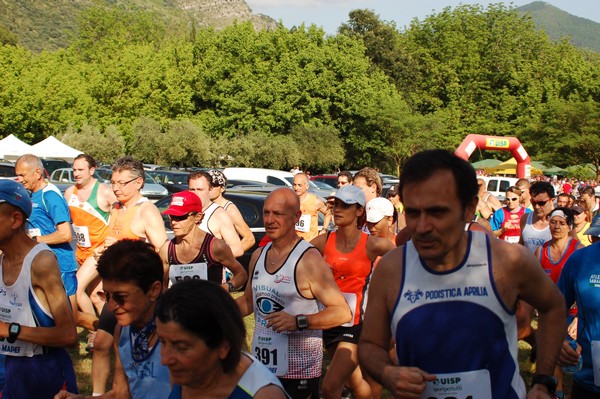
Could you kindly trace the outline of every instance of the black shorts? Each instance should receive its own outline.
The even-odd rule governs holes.
[[[326,348],[335,343],[340,342],[347,342],[357,344],[362,330],[362,324],[358,324],[351,327],[343,327],[341,326],[326,330],[323,330],[323,337],[324,343]]]
[[[115,328],[117,324],[116,315],[115,317],[114,312],[108,310],[107,304],[105,304],[100,315],[98,325],[98,329],[108,332],[111,336],[114,335]]]
[[[315,399],[320,399],[319,390],[319,377],[315,378],[307,379],[297,379],[279,378],[280,381],[287,394],[293,399],[304,399],[308,398]]]

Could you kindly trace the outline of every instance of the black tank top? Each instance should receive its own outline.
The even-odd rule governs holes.
[[[206,233],[204,240],[198,253],[194,259],[190,263],[198,263],[203,262],[207,263],[207,268],[208,280],[219,284],[223,284],[223,265],[215,261],[211,254],[212,241],[215,237],[211,233]],[[179,265],[183,263],[178,260],[175,249],[175,237],[169,242],[168,253],[168,257],[170,265]]]

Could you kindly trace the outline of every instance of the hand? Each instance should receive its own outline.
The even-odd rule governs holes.
[[[577,339],[577,333],[578,317],[574,317],[573,321],[571,323],[568,327],[567,331],[568,335],[572,337],[573,339]]]
[[[579,358],[582,348],[578,343],[577,347],[577,351],[570,347],[569,341],[565,340],[564,339],[560,354],[557,362],[559,366],[564,366],[575,365],[579,362]]]
[[[54,397],[54,399],[84,399],[85,397],[81,395],[74,394],[66,391],[67,390],[60,390]]]
[[[275,312],[271,314],[264,316],[267,321],[267,328],[271,328],[274,332],[280,333],[286,331],[297,331],[296,317],[282,311],[278,312]]]
[[[426,387],[426,382],[432,381],[436,380],[436,376],[428,373],[416,367],[409,367],[387,366],[383,374],[383,385],[387,387],[395,398],[419,399]]]

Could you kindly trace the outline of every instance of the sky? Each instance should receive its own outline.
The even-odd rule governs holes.
[[[422,20],[429,15],[437,13],[449,6],[454,7],[461,4],[480,4],[484,7],[491,3],[503,3],[517,7],[531,3],[533,0],[494,1],[460,0],[245,0],[253,12],[267,15],[278,21],[282,21],[284,26],[289,28],[303,24],[309,25],[314,24],[323,28],[329,34],[335,34],[341,24],[347,22],[349,11],[356,9],[371,9],[384,21],[393,21],[399,29],[407,27],[414,18]],[[589,19],[600,23],[600,0],[549,0],[548,3],[573,15]]]

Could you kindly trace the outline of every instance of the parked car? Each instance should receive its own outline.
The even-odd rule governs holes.
[[[158,183],[165,187],[170,194],[181,191],[187,190],[188,186],[187,179],[189,175],[189,172],[182,171],[160,170],[156,170],[146,171],[146,175],[150,176]]]
[[[141,194],[151,200],[155,201],[169,194],[168,190],[162,185],[156,182],[150,174],[146,170],[145,175],[145,181],[144,186],[141,191]],[[107,184],[110,182],[112,174],[112,170],[105,168],[99,168],[95,170],[99,176],[105,180]]]
[[[335,189],[337,189],[337,185],[338,177],[336,174],[329,174],[325,175],[321,175],[311,176],[311,180],[317,184],[318,182],[322,182]]]
[[[71,164],[68,162],[64,160],[58,159],[41,159],[43,166],[45,170],[46,178],[49,179],[54,171],[57,169],[62,168],[71,168]]]
[[[506,191],[510,186],[515,186],[518,179],[516,178],[497,176],[477,176],[486,182],[486,190],[495,196],[502,202],[505,198]]]
[[[238,258],[241,264],[248,270],[251,255],[258,246],[265,234],[265,230],[263,220],[263,207],[268,192],[258,192],[232,189],[225,192],[224,197],[233,202],[238,208],[253,234],[255,238],[255,245]],[[155,203],[161,212],[167,209],[171,201],[172,193]],[[173,237],[173,234],[168,216],[162,215],[169,239]]]
[[[9,162],[0,162],[0,179],[7,179],[16,180],[16,173],[14,164],[13,164]]]
[[[290,172],[270,169],[254,168],[232,167],[230,168],[225,168],[223,171],[228,180],[250,180],[273,184],[277,186],[286,186],[291,188],[293,184],[293,179],[294,175]],[[310,179],[308,191],[324,199],[331,193],[331,190],[324,190],[315,185]]]

